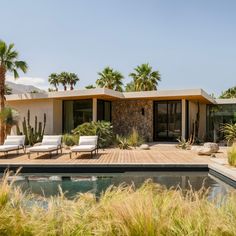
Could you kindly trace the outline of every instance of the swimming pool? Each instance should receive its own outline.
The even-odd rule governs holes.
[[[80,173],[67,175],[59,174],[31,174],[29,173],[20,175],[15,183],[18,186],[24,191],[31,192],[35,194],[47,197],[54,196],[59,194],[59,187],[64,192],[66,197],[71,198],[75,197],[79,193],[91,192],[98,196],[110,186],[112,185],[117,186],[123,183],[128,185],[132,184],[139,188],[143,183],[149,179],[155,183],[166,186],[168,188],[174,188],[179,187],[185,190],[187,189],[200,190],[202,187],[209,188],[208,196],[213,199],[216,195],[221,194],[226,195],[228,191],[233,189],[231,186],[223,182],[217,178],[209,174],[210,173],[205,171],[191,172],[183,171],[179,172],[175,171],[169,172],[164,171],[152,172],[131,172],[117,173]]]

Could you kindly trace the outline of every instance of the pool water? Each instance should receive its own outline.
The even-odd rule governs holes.
[[[58,175],[41,174],[35,175],[23,175],[19,177],[15,184],[20,187],[23,191],[27,191],[39,195],[47,197],[54,196],[59,194],[59,186],[64,193],[66,197],[71,198],[75,197],[79,193],[91,192],[98,196],[111,185],[117,186],[122,183],[129,184],[133,184],[137,187],[141,186],[146,180],[150,179],[154,182],[165,186],[168,188],[175,187],[179,187],[185,190],[187,189],[200,190],[203,186],[210,189],[208,195],[212,198],[219,194],[225,195],[229,190],[233,189],[232,187],[205,172],[127,172],[123,173],[112,173],[98,174],[94,173],[88,174],[80,174],[62,175],[64,174]]]

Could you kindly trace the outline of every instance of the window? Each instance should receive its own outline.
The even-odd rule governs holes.
[[[221,105],[208,105],[207,108],[207,139],[212,141],[216,141],[223,140],[223,134],[220,130],[222,126],[222,124],[231,123],[236,123],[236,104],[225,104]]]
[[[63,132],[65,133],[69,133],[75,128],[79,125],[84,123],[92,121],[92,100],[90,99],[86,100],[77,100],[67,101],[63,101]]]
[[[97,101],[97,120],[102,120],[111,122],[111,103],[110,101],[98,100]]]

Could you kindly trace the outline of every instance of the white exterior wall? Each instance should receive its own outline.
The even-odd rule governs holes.
[[[43,122],[44,116],[44,112],[46,115],[46,121],[45,134],[56,134],[61,133],[62,114],[61,101],[55,100],[49,99],[51,100],[42,100],[20,101],[16,101],[6,102],[8,103],[6,104],[15,109],[19,112],[20,116],[20,120],[19,125],[21,132],[22,130],[22,122],[25,116],[27,120],[27,113],[29,109],[30,111],[30,122],[33,127],[34,127],[35,116],[37,116],[38,122]],[[11,132],[16,133],[16,129],[14,127]]]

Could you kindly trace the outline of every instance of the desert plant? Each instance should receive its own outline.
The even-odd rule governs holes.
[[[227,124],[223,124],[220,130],[224,133],[224,136],[227,141],[228,145],[232,144],[236,139],[236,122],[235,124],[231,123],[225,123]]]
[[[178,143],[176,147],[184,150],[190,149],[191,145],[191,140],[190,139],[186,140],[187,139],[180,137],[182,138],[177,139]]]
[[[138,129],[132,128],[132,132],[130,134],[127,139],[130,146],[135,147],[137,147],[141,145],[142,143],[143,145],[144,140],[142,136],[140,136],[137,130]]]
[[[67,146],[73,146],[77,144],[78,144],[79,136],[77,135],[68,134],[64,134],[62,138],[63,143]]]
[[[17,134],[22,134],[22,132],[25,136],[25,141],[26,145],[33,145],[38,142],[41,142],[45,131],[46,123],[46,115],[44,112],[44,119],[42,124],[42,122],[38,122],[38,120],[37,116],[35,116],[34,129],[33,127],[30,123],[30,110],[28,110],[27,115],[27,119],[25,116],[22,123],[22,127],[23,131],[20,131],[19,125],[17,128]]]
[[[228,159],[228,161],[229,165],[234,166],[236,166],[236,143],[232,145],[233,146],[229,148],[227,153]]]
[[[109,147],[107,146],[111,145],[113,136],[113,127],[111,123],[106,121],[99,121],[95,122],[87,122],[82,124],[75,128],[72,132],[73,134],[81,136],[88,135],[98,135],[98,145],[100,148]]]
[[[125,149],[129,149],[130,148],[130,144],[127,138],[119,135],[116,135],[116,142],[118,147],[123,150]]]

